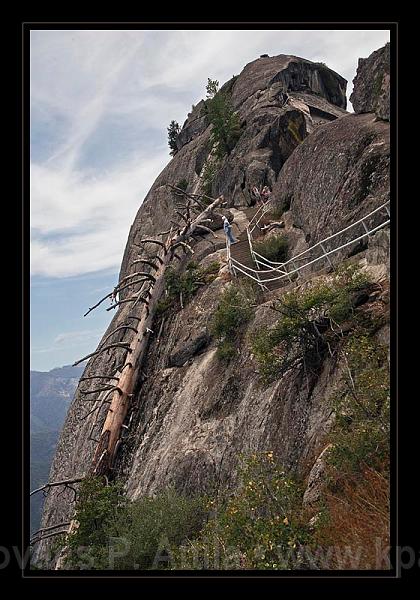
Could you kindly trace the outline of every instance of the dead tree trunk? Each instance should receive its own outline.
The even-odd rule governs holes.
[[[195,231],[220,203],[223,198],[218,198],[203,211],[193,220],[186,224],[181,232],[170,239],[160,253],[159,268],[154,274],[155,280],[147,306],[142,306],[141,320],[130,346],[123,369],[111,401],[92,463],[90,471],[91,475],[107,475],[111,473],[115,457],[116,446],[121,434],[123,424],[130,406],[136,382],[148,348],[150,337],[153,333],[152,329],[157,305],[163,294],[165,285],[165,273],[173,258],[173,252],[177,246],[189,247],[187,241]]]

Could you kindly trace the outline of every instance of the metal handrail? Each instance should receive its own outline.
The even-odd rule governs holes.
[[[339,231],[325,238],[287,261],[283,262],[278,262],[267,259],[258,253],[254,250],[253,253],[257,255],[268,263],[283,266],[289,264],[289,263],[298,259],[302,256],[308,253],[317,247],[321,246],[332,239],[338,236],[363,222],[374,214],[384,209],[388,206],[390,201],[389,200],[383,204],[372,211],[357,221],[353,223]]]
[[[271,199],[270,199],[261,206],[256,212],[249,223],[247,229],[250,233],[251,234],[258,225],[260,221],[264,215],[269,209],[271,205]],[[258,219],[255,223],[251,229],[251,225],[258,215],[260,215]]]
[[[370,217],[381,210],[386,209],[387,215],[389,217],[389,200],[383,204],[352,224],[333,234],[283,263],[275,263],[266,259],[253,249],[252,231],[256,228],[250,229],[251,221],[247,228],[247,234],[251,255],[257,269],[252,268],[242,264],[231,256],[230,247],[228,247],[228,259],[229,265],[232,265],[234,272],[238,271],[257,282],[260,286],[265,287],[264,283],[280,280],[290,276],[311,265],[325,258],[331,263],[329,256],[350,245],[372,234],[390,223],[390,219],[385,220],[384,222],[369,230],[365,222]],[[362,222],[366,232],[333,249],[326,252],[323,244],[360,224]],[[323,252],[320,256],[301,265],[296,267],[289,271],[284,267],[289,264],[305,255],[320,246]],[[265,279],[261,279],[261,275],[268,274],[272,274],[275,272],[280,274],[276,277],[273,277]],[[273,267],[260,261],[257,257],[261,258],[272,264],[277,265]],[[268,202],[261,208],[266,209]],[[261,214],[258,222],[264,216]],[[261,265],[266,268],[262,269],[258,266]],[[254,217],[258,214],[258,210]]]

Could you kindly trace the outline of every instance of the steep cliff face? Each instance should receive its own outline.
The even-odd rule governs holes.
[[[341,361],[326,355],[316,371],[309,373],[299,365],[271,384],[263,384],[258,374],[258,365],[248,342],[263,324],[273,323],[277,315],[268,307],[289,288],[304,289],[311,277],[321,277],[321,271],[261,297],[249,323],[242,331],[235,356],[226,364],[216,356],[216,343],[211,334],[210,320],[231,278],[227,270],[223,231],[217,231],[217,238],[196,243],[194,259],[203,267],[217,261],[220,266],[215,280],[201,287],[185,306],[158,316],[142,377],[137,386],[130,428],[121,448],[115,473],[123,477],[130,498],[153,493],[171,484],[187,492],[204,490],[216,480],[230,487],[235,484],[238,454],[250,450],[274,450],[287,468],[305,476],[319,453],[334,416],[327,401],[342,371]],[[229,202],[236,236],[243,232],[248,221],[248,185],[268,183],[279,206],[285,208],[284,220],[292,254],[382,203],[387,196],[388,124],[373,122],[373,115],[348,115],[345,111],[345,80],[322,65],[284,55],[260,59],[247,65],[240,75],[226,84],[241,121],[242,134],[232,153],[221,161],[212,186],[213,195],[223,193]],[[138,251],[134,244],[138,237],[154,235],[168,227],[173,211],[173,197],[165,184],[187,180],[189,192],[201,189],[203,167],[210,152],[210,129],[202,102],[191,112],[178,137],[178,152],[156,180],[140,208],[129,233],[120,278],[131,271],[130,264]],[[78,389],[69,411],[50,474],[51,481],[85,473],[91,461],[97,435],[108,406],[86,417],[92,405]],[[387,232],[379,232],[354,257],[371,276],[383,282],[387,277],[388,243]],[[71,492],[50,490],[45,506],[43,525],[66,521],[72,514]],[[85,369],[85,376],[110,373],[121,360],[117,351],[91,359]],[[363,310],[373,310],[377,303],[386,307],[386,284],[382,296],[365,297]],[[105,335],[123,322],[130,308],[122,304]],[[45,559],[48,543],[39,543],[35,557]],[[113,340],[130,340],[130,332],[120,330]],[[386,342],[387,331],[380,333]]]

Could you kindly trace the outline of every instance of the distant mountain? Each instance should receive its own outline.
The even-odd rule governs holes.
[[[81,375],[84,369],[84,365],[76,367],[66,366],[55,368],[48,372],[30,371],[30,488],[34,489],[47,482],[51,463],[60,432],[69,406]],[[31,498],[31,508],[30,519],[32,533],[39,527],[43,503],[43,494],[37,494]]]

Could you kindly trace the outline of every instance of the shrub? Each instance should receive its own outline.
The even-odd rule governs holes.
[[[200,287],[209,283],[215,279],[219,271],[220,267],[219,262],[214,261],[206,267],[201,267],[194,261],[190,261],[187,265],[184,273],[178,273],[171,266],[166,270],[165,277],[165,282],[166,296],[158,302],[157,311],[161,313],[172,307],[178,301],[185,303],[189,301]]]
[[[237,142],[241,134],[239,118],[238,114],[233,109],[228,93],[219,90],[219,81],[208,78],[206,103],[209,120],[212,126],[211,140],[215,149],[215,153],[218,158],[223,158],[226,154],[230,154]]]
[[[369,466],[382,471],[386,470],[389,457],[389,421],[390,399],[389,374],[386,349],[361,330],[350,337],[344,347],[344,355],[346,366],[338,389],[330,400],[337,416],[335,425],[330,435],[333,443],[333,448],[329,455],[329,462],[334,468],[335,479],[339,481],[341,473],[359,473]]]
[[[338,326],[352,316],[353,310],[352,293],[370,284],[367,279],[354,265],[339,270],[330,283],[317,284],[304,291],[293,290],[287,293],[271,307],[282,316],[272,328],[262,327],[251,342],[252,349],[260,365],[260,372],[264,380],[268,382],[278,378],[293,366],[303,363],[309,370],[318,368],[327,350],[339,340],[338,333],[333,331],[332,324]]]
[[[256,302],[260,292],[249,280],[244,280],[230,285],[224,290],[218,306],[213,316],[210,328],[212,333],[217,339],[219,348],[218,353],[219,358],[226,359],[233,357],[234,353],[234,343],[238,338],[241,326],[250,320],[253,314],[252,305]]]
[[[100,477],[90,477],[83,480],[79,488],[76,506],[76,519],[78,523],[78,527],[68,539],[68,556],[67,560],[69,568],[80,569],[86,568],[95,569],[106,568],[108,557],[107,545],[108,539],[107,528],[125,504],[125,500],[122,494],[122,484],[114,483],[106,486]]]
[[[176,143],[176,140],[178,135],[180,131],[180,125],[174,120],[173,119],[170,123],[169,127],[167,128],[168,134],[168,144],[170,148],[171,152],[170,151],[171,156],[174,156],[178,150]]]
[[[255,251],[262,256],[267,259],[272,261],[283,262],[286,260],[288,251],[288,244],[286,236],[280,234],[267,237],[266,239],[256,242],[254,246]]]
[[[188,182],[185,178],[178,181],[178,182],[175,187],[176,187],[184,191],[186,191],[188,187]],[[179,198],[179,197],[183,198],[183,195],[179,192],[177,190],[173,190],[173,195],[175,198]]]
[[[204,166],[202,176],[202,191],[205,196],[211,197],[212,193],[213,186],[218,170],[219,166],[218,161],[215,157],[210,156],[207,160]],[[210,204],[210,199],[203,198],[204,204]]]
[[[110,540],[114,540],[113,552],[116,557],[115,563],[111,568],[124,570],[141,569],[163,569],[168,568],[171,557],[171,550],[185,542],[187,538],[193,537],[202,528],[206,515],[204,498],[183,496],[172,489],[168,489],[154,497],[143,497],[128,504],[119,512],[114,521],[107,528],[107,534]]]
[[[286,210],[282,207],[274,207],[274,208],[267,212],[266,215],[270,221],[276,221],[280,220]]]
[[[308,539],[308,531],[301,514],[302,490],[295,480],[286,474],[282,467],[273,459],[273,452],[255,453],[248,457],[242,457],[239,472],[239,485],[234,494],[226,494],[210,500],[209,507],[212,511],[210,518],[198,536],[175,552],[176,569],[287,569],[296,567],[296,554],[298,547]]]
[[[343,480],[342,487],[339,494],[326,492],[324,516],[316,530],[313,542],[322,547],[349,548],[353,550],[352,555],[358,558],[357,568],[368,569],[390,569],[389,561],[378,548],[385,549],[389,547],[390,539],[389,523],[390,501],[390,488],[388,479],[379,472],[369,467],[364,470],[361,477],[356,478],[349,472]],[[342,553],[330,553],[331,560],[328,568],[337,569],[348,568],[349,564],[344,564]]]

